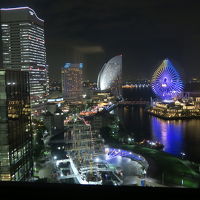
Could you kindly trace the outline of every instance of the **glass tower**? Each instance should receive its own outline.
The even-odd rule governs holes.
[[[48,94],[49,87],[48,84],[48,77],[46,59],[46,52],[44,36],[44,21],[38,18],[35,12],[31,8],[27,7],[21,7],[19,8],[0,9],[1,33],[0,32],[1,40],[1,53],[2,63],[0,63],[0,68],[9,69],[19,69],[30,72],[30,94],[32,113],[37,113],[41,111],[44,107],[46,103],[46,97]]]
[[[25,181],[33,175],[32,144],[31,116],[30,102],[29,73],[25,71],[9,69],[4,70],[0,68],[0,181]]]

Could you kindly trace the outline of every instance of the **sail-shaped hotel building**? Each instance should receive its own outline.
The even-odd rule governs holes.
[[[98,89],[102,91],[106,91],[110,90],[113,95],[118,97],[121,96],[122,75],[122,55],[118,55],[109,60],[108,62],[104,64],[98,76],[97,85]]]

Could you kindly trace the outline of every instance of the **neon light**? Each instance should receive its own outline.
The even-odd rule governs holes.
[[[78,64],[66,63],[65,62],[64,68],[66,69],[70,67],[75,67],[73,66],[78,67],[81,69],[82,69],[84,65],[83,64],[83,63]]]
[[[18,7],[14,8],[1,8],[0,10],[4,11],[8,11],[17,10],[28,9],[33,12],[37,19],[43,22],[45,21],[41,19],[36,15],[36,14],[34,10],[28,7]],[[32,15],[32,14],[31,13],[31,15]]]
[[[72,65],[70,63],[66,63],[64,66],[64,68],[68,68]]]
[[[132,158],[133,160],[140,161],[144,161],[146,160],[142,157],[136,154],[134,154],[131,152],[130,152],[123,150],[111,148],[107,149],[107,152],[106,152],[108,156],[107,159],[108,160],[109,160],[118,156],[123,157]]]
[[[179,95],[183,90],[183,83],[178,73],[172,64],[168,59],[165,59],[155,72],[153,75],[151,85],[152,85],[152,89],[157,96],[159,97],[163,100],[171,100]]]

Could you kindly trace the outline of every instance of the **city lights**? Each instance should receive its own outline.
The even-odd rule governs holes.
[[[166,25],[162,17],[158,20],[148,17],[145,13],[151,15],[152,11],[146,12],[142,9],[138,9],[142,4],[133,8],[125,7],[125,3],[115,2],[114,8],[108,1],[105,5],[98,4],[98,9],[94,9],[95,2],[90,4],[91,12],[85,11],[86,7],[72,1],[65,9],[63,0],[61,13],[59,9],[60,5],[52,1],[52,5],[48,6],[49,11],[41,4],[41,10],[33,3],[34,8],[40,13],[45,10],[44,17],[48,25],[45,29],[44,20],[40,19],[31,7],[0,8],[0,36],[1,42],[0,55],[1,59],[0,72],[0,181],[26,182],[56,183],[63,184],[67,189],[67,184],[98,185],[112,185],[113,187],[125,185],[131,186],[199,188],[200,167],[199,160],[200,96],[200,81],[198,69],[192,70],[192,64],[198,66],[198,59],[193,59],[191,63],[184,61],[191,59],[194,49],[193,43],[199,39],[197,27],[194,34],[187,34],[191,27],[187,31],[183,31],[184,24],[189,23],[190,18],[181,21],[181,32],[176,20],[176,35],[170,28],[170,21],[174,16],[172,11]],[[135,12],[138,18],[143,12],[142,25],[137,25],[141,20],[134,20],[134,27],[128,21]],[[153,66],[165,56],[170,56],[170,60],[165,58],[154,72]],[[178,50],[177,46],[186,47],[192,41],[188,48],[191,54],[187,54],[187,49]],[[148,4],[148,10],[152,7],[161,8],[159,1],[158,5]],[[119,12],[112,13],[116,6],[122,14],[119,18]],[[159,28],[165,30],[165,34],[159,35]],[[191,72],[184,75],[180,72],[184,71]],[[122,64],[122,54],[117,54],[122,51],[124,60]],[[191,69],[187,71],[186,67],[191,65]],[[99,18],[94,18],[93,11]],[[177,35],[181,36],[176,43]],[[109,23],[114,18],[114,23]],[[195,77],[191,78],[193,72]],[[192,35],[192,39],[187,37]]]

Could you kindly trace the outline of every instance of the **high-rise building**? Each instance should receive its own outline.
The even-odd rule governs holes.
[[[83,67],[83,63],[76,64],[66,63],[64,67],[61,72],[62,78],[62,89],[63,97],[66,99],[79,99],[82,97],[83,91],[82,85],[83,79],[83,73],[82,69]]]
[[[122,55],[117,55],[119,56],[116,56],[111,59],[106,63],[104,65],[99,73],[97,82],[97,86],[101,91],[105,91],[110,90],[110,91],[113,95],[117,97],[121,97],[122,77]]]
[[[26,180],[33,175],[32,144],[31,118],[30,99],[29,76],[29,73],[24,71],[19,70],[7,69],[6,70],[0,69],[0,181],[15,181]]]
[[[21,7],[15,8],[0,9],[0,18],[1,26],[0,30],[1,44],[0,54],[1,58],[0,68],[7,69],[19,69],[30,72],[30,94],[32,113],[36,112],[40,112],[44,107],[46,103],[46,97],[48,94],[49,85],[48,87],[48,79],[46,59],[46,52],[44,36],[44,21],[37,17],[36,13],[31,8],[27,7]]]
[[[165,59],[157,69],[154,73],[152,77],[151,83],[152,89],[156,96],[161,99],[167,101],[171,101],[181,95],[183,91],[183,83],[181,77],[178,72],[173,65],[169,59]]]

